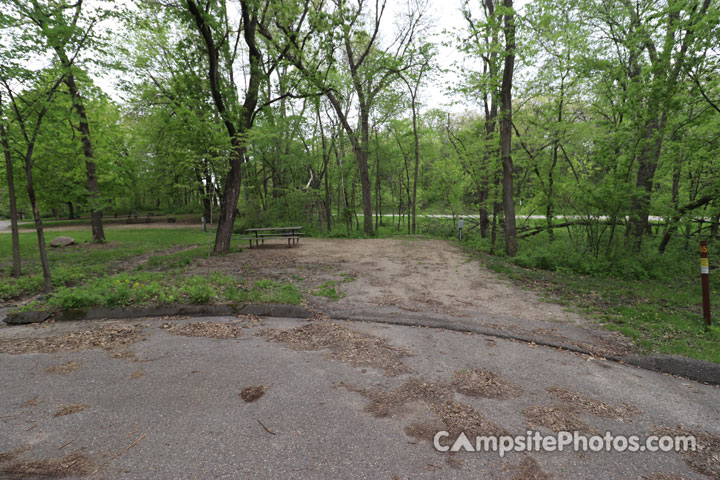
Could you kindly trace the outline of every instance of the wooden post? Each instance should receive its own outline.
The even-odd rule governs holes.
[[[706,241],[700,241],[700,255],[701,277],[703,304],[703,316],[707,327],[711,325],[710,289],[709,282],[709,267],[708,250]]]

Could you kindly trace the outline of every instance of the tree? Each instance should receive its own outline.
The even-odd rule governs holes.
[[[302,32],[306,11],[301,16],[297,26],[292,23],[278,23],[279,35],[268,28],[261,29],[261,33],[273,43],[278,51],[282,51],[309,83],[328,97],[351,143],[357,162],[360,177],[364,217],[363,230],[368,235],[373,235],[371,185],[369,175],[370,115],[379,93],[390,86],[400,73],[409,69],[416,62],[409,54],[414,40],[420,28],[426,4],[409,3],[410,10],[404,17],[404,22],[387,47],[379,46],[379,33],[387,2],[376,0],[370,21],[366,20],[370,14],[364,0],[358,0],[355,5],[350,5],[344,0],[334,0],[331,11],[313,11],[309,17],[307,28]],[[357,100],[358,127],[354,128],[351,124],[344,106],[348,100],[340,97],[342,76],[338,74],[335,58],[337,45],[341,45],[341,58],[347,68],[350,83]],[[319,38],[314,42],[309,40]]]
[[[605,78],[622,89],[625,99],[622,103],[616,103],[616,112],[625,116],[633,131],[631,140],[627,145],[634,174],[629,209],[630,218],[627,233],[635,250],[639,249],[649,226],[649,217],[656,172],[660,163],[666,138],[669,115],[679,107],[680,93],[692,61],[704,44],[703,33],[709,34],[709,27],[717,16],[717,5],[709,0],[674,0],[667,2],[642,1],[635,4],[627,1],[600,2],[590,1],[578,3],[582,21],[603,26],[596,28],[595,56],[597,67],[596,78]]]
[[[45,245],[43,226],[37,202],[32,172],[33,168],[33,156],[36,143],[44,117],[47,112],[60,85],[64,80],[64,74],[48,75],[49,79],[42,75],[31,75],[18,69],[7,68],[0,72],[0,81],[3,85],[10,99],[16,122],[21,132],[26,149],[21,154],[24,160],[27,191],[32,210],[37,236],[39,252],[43,274],[43,290],[48,293],[52,288],[51,273]],[[16,97],[10,84],[9,77],[18,80],[22,74],[25,78],[32,76],[34,90],[22,93],[22,102]],[[52,79],[56,76],[57,80]]]
[[[65,69],[64,82],[67,87],[77,119],[76,129],[80,135],[85,160],[86,182],[90,204],[92,237],[94,243],[104,243],[105,239],[94,148],[85,103],[77,81],[79,70],[74,59],[91,43],[93,28],[111,12],[110,7],[106,10],[91,9],[80,0],[71,5],[61,1],[50,0],[45,4],[41,4],[39,0],[31,0],[29,6],[25,1],[12,0],[17,12],[36,26],[48,45],[54,52],[61,66]],[[67,10],[70,16],[66,17]],[[43,44],[37,42],[38,46]]]
[[[18,277],[21,275],[21,269],[17,212],[15,190],[13,170],[13,164],[11,156],[5,117],[4,116],[2,95],[0,92],[0,145],[2,145],[6,168],[6,174],[8,186],[9,210],[11,225],[13,264],[13,268],[12,275]]]
[[[207,74],[212,100],[226,130],[230,141],[229,169],[225,177],[214,249],[215,254],[228,253],[242,182],[242,166],[247,148],[247,137],[253,125],[257,111],[262,84],[267,81],[269,72],[274,71],[283,57],[282,53],[265,59],[257,32],[266,30],[274,17],[275,10],[267,3],[263,6],[252,0],[241,0],[241,24],[236,31],[235,49],[231,51],[228,40],[232,33],[227,16],[227,11],[224,1],[211,1],[202,6],[194,0],[183,0],[183,4],[197,30],[207,57]],[[232,71],[238,52],[237,48],[241,35],[248,53],[249,75],[242,104],[239,99]],[[269,100],[264,104],[270,104],[274,100]]]
[[[418,129],[418,96],[420,87],[426,79],[426,75],[434,68],[432,61],[437,52],[432,44],[423,44],[411,54],[421,57],[414,69],[408,70],[407,74],[401,74],[400,77],[407,87],[411,102],[412,124],[414,143],[414,165],[412,202],[412,233],[416,234],[416,212],[418,175],[420,159],[420,153]]]
[[[485,110],[486,138],[493,139],[496,125],[499,122],[499,160],[502,166],[502,205],[504,216],[505,251],[507,255],[514,256],[517,252],[515,209],[513,193],[512,128],[512,93],[516,43],[515,12],[512,0],[504,0],[500,5],[498,0],[482,0],[483,14],[480,21],[475,19],[467,2],[463,3],[463,14],[468,24],[468,32],[473,41],[468,43],[465,51],[483,60],[483,71],[478,74],[474,71],[469,78],[469,88],[480,90],[476,95],[482,98]],[[494,152],[488,149],[487,156],[494,157]],[[497,212],[494,207],[494,221]]]

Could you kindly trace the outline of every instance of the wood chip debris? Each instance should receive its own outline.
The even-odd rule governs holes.
[[[80,412],[91,407],[86,404],[70,404],[72,405],[67,405],[58,410],[54,415],[56,417],[64,416]]]
[[[140,334],[143,327],[137,325],[106,325],[47,337],[6,339],[0,340],[0,353],[11,354],[42,353],[49,353],[77,351],[88,349],[99,348],[110,351],[120,348],[125,348],[143,339]]]
[[[411,354],[405,349],[393,346],[385,339],[353,330],[332,321],[321,319],[299,327],[288,329],[262,329],[257,335],[269,341],[281,343],[293,349],[310,351],[327,349],[331,351],[328,357],[356,367],[374,367],[383,370],[386,376],[395,376],[412,371],[402,360]]]

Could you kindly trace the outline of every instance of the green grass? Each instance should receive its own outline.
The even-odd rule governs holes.
[[[159,305],[171,303],[200,304],[222,302],[266,302],[300,304],[303,298],[301,290],[294,284],[260,280],[248,288],[241,279],[215,272],[208,276],[187,274],[187,269],[195,260],[208,254],[208,234],[195,229],[133,229],[129,230],[111,230],[107,232],[109,243],[102,245],[90,245],[90,231],[57,231],[46,237],[69,235],[76,239],[79,245],[60,249],[48,249],[54,288],[43,300],[26,305],[23,309],[54,308],[124,307],[131,305]],[[41,290],[42,282],[35,234],[20,234],[24,276],[17,278],[9,276],[11,249],[10,235],[0,236],[0,254],[4,260],[0,265],[0,298],[9,299],[34,294]],[[149,255],[145,262],[128,269],[125,262],[143,254]],[[165,253],[170,248],[182,250]],[[231,251],[242,251],[236,247]]]
[[[258,281],[252,288],[246,289],[241,280],[235,277],[214,272],[208,277],[200,275],[192,276],[169,276],[163,272],[124,272],[94,279],[86,284],[73,287],[61,287],[53,291],[44,302],[34,302],[24,307],[23,310],[35,310],[49,307],[55,309],[83,309],[102,306],[111,308],[118,307],[174,304],[203,304],[229,302],[264,302],[299,304],[302,300],[302,295],[295,285],[278,283],[267,280]]]
[[[697,242],[692,240],[686,249],[684,239],[675,239],[666,253],[662,255],[656,253],[656,244],[650,238],[641,254],[618,248],[606,255],[593,256],[561,233],[551,245],[542,234],[520,242],[520,254],[511,260],[503,256],[480,255],[488,268],[510,278],[520,285],[537,291],[549,301],[571,306],[591,317],[608,329],[617,331],[632,339],[642,352],[675,354],[720,363],[720,331],[718,327],[705,328],[702,312]],[[472,252],[485,251],[488,246],[485,241],[472,237],[463,242]],[[711,273],[711,293],[720,290],[720,269]],[[720,321],[720,295],[711,295],[712,309],[716,314],[716,321]]]
[[[54,237],[64,235],[73,237],[79,245],[62,248],[53,248],[48,246],[47,250],[54,287],[72,286],[81,284],[91,279],[122,269],[122,263],[139,255],[175,248],[197,246],[199,248],[157,259],[150,259],[150,263],[159,266],[164,262],[188,265],[192,257],[207,254],[208,234],[196,229],[134,229],[132,230],[109,230],[105,233],[109,243],[102,245],[94,245],[90,244],[91,234],[89,230],[58,231],[47,232],[45,236],[48,243]],[[37,293],[42,289],[42,277],[37,246],[37,238],[34,232],[19,234],[23,276],[16,278],[10,276],[12,252],[10,234],[0,235],[0,293],[0,298],[7,300]]]
[[[337,291],[337,282],[329,280],[325,282],[313,289],[310,293],[315,296],[320,296],[328,298],[332,300],[337,300],[345,295]]]
[[[301,303],[303,299],[303,295],[301,291],[295,284],[278,282],[266,279],[259,280],[248,290],[240,290],[237,297],[231,299],[235,301],[262,303],[281,303],[297,305]]]

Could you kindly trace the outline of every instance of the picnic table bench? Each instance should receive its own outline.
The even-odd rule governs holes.
[[[135,213],[128,213],[126,222],[127,224],[142,223],[151,223],[152,221],[151,217],[153,216],[153,213],[148,213],[146,217],[144,219],[140,218],[139,220],[138,216],[138,212],[133,212]]]
[[[292,226],[290,227],[275,227],[257,228],[245,229],[245,232],[248,236],[242,238],[242,240],[248,240],[250,248],[252,248],[252,243],[254,240],[256,246],[263,244],[265,239],[288,239],[288,248],[290,248],[298,243],[300,238],[304,233],[300,232],[303,226]]]

